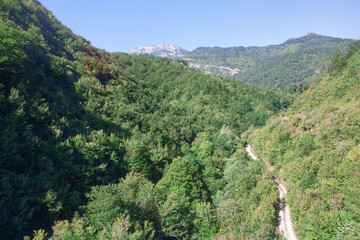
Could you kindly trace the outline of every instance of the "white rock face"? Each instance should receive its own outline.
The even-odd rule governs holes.
[[[224,66],[218,65],[206,65],[196,64],[189,62],[189,66],[200,70],[207,74],[217,75],[232,76],[240,72],[241,72],[241,70],[237,68],[232,68]],[[183,60],[191,61],[191,59],[187,59],[183,58]]]
[[[169,44],[161,44],[163,45],[144,46],[140,46],[132,49],[127,53],[135,55],[148,54],[160,57],[175,58],[180,58],[184,56],[188,53],[188,51],[178,46],[173,45]]]

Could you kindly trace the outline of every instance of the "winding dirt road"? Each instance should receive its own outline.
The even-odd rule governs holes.
[[[284,185],[280,182],[275,179],[274,180],[279,190],[280,200],[279,215],[278,220],[280,233],[281,232],[287,240],[295,240],[299,239],[296,236],[291,220],[290,209],[285,200],[286,198],[287,191]],[[246,150],[248,154],[253,160],[257,160],[258,159],[254,154],[252,150],[250,145],[246,145]],[[268,168],[271,172],[274,169],[269,165]]]

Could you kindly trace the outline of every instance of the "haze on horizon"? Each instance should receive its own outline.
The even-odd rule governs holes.
[[[175,44],[187,50],[192,50],[201,46],[209,47],[218,46],[222,47],[241,46],[263,46],[282,43],[290,38],[300,37],[309,33],[315,33],[335,37],[359,39],[360,35],[360,18],[358,11],[360,7],[360,1],[352,0],[287,1],[283,0],[272,1],[268,0],[246,1],[227,0],[169,1],[162,0],[148,1],[143,0],[125,1],[119,1],[111,0],[100,2],[93,0],[80,0],[76,1],[68,0],[57,1],[47,0],[39,0],[45,7],[52,11],[57,18],[76,33],[83,36],[92,42],[94,46],[105,49],[110,52],[119,51],[126,52],[135,47],[162,44]]]

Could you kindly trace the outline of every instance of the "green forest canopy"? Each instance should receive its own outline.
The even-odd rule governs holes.
[[[289,201],[297,232],[302,239],[359,239],[360,233],[359,171],[360,167],[360,89],[360,43],[356,42],[350,46],[349,50],[344,54],[337,52],[333,57],[327,73],[323,75],[306,91],[297,99],[292,107],[274,117],[260,130],[256,130],[250,137],[251,141],[263,158],[280,170],[280,176],[286,180],[289,191]]]
[[[188,67],[185,62],[147,56],[132,56],[125,54],[111,54],[92,46],[90,42],[74,34],[60,22],[36,0],[5,0],[0,2],[1,17],[0,24],[0,180],[0,207],[2,216],[0,220],[0,237],[6,239],[20,239],[25,235],[32,236],[35,229],[35,239],[42,239],[46,235],[55,239],[93,239],[122,237],[127,239],[164,238],[169,236],[207,238],[216,235],[274,239],[276,220],[275,209],[277,198],[276,191],[262,163],[249,161],[243,150],[236,150],[242,145],[239,136],[251,125],[257,127],[263,126],[268,118],[289,103],[273,93],[248,84],[229,79],[205,75]]]
[[[333,54],[338,50],[344,52],[354,40],[323,36],[317,34],[311,33],[303,37],[291,39],[281,44],[262,47],[231,47],[227,48],[213,47],[214,48],[204,47],[198,48],[192,51],[185,56],[192,64],[225,66],[228,67],[240,69],[240,72],[232,76],[238,80],[258,85],[269,89],[276,90],[297,83],[308,83],[314,81],[316,76],[322,71],[326,70],[326,62],[330,61]],[[217,71],[213,73],[219,74]]]
[[[337,239],[359,239],[359,218],[358,184],[359,154],[359,91],[359,43],[352,44],[347,53],[337,52],[329,65],[329,70],[307,89],[300,87],[299,92],[304,91],[291,107],[286,99],[272,92],[238,81],[203,74],[188,67],[184,61],[146,56],[132,56],[125,54],[111,54],[91,46],[90,42],[72,33],[36,0],[5,0],[0,3],[0,136],[0,239],[21,239],[26,235],[39,239],[47,237],[51,239],[161,239],[174,237],[199,239],[224,238],[255,239],[276,239],[278,192],[263,162],[249,160],[242,146],[248,138],[263,159],[274,165],[287,184],[293,220],[300,238]]]

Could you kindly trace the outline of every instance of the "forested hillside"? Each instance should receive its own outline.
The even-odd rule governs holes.
[[[318,74],[326,69],[326,63],[336,51],[344,52],[353,40],[330,37],[314,34],[309,34],[299,38],[291,39],[279,45],[271,45],[264,47],[238,47],[222,48],[218,47],[210,48],[198,48],[186,55],[186,59],[193,64],[198,64],[198,68],[207,72],[219,75],[229,75],[214,66],[230,67],[237,70],[233,77],[236,79],[262,86],[266,88],[276,90],[294,83],[305,82],[312,82]]]
[[[111,54],[91,46],[90,42],[74,34],[60,22],[36,0],[1,0],[0,5],[0,165],[0,239],[21,239],[25,235],[32,236],[35,229],[35,239],[42,239],[46,235],[55,239],[136,239],[153,238],[160,239],[168,237],[208,239],[214,236],[262,239],[274,239],[276,224],[275,206],[278,200],[276,190],[262,163],[250,161],[243,150],[236,150],[241,146],[239,136],[251,125],[255,127],[264,125],[267,119],[288,104],[273,93],[238,81],[206,75],[188,67],[185,62],[147,56],[133,56],[125,54]]]
[[[250,138],[253,146],[257,148],[260,155],[277,169],[279,174],[284,180],[287,186],[290,205],[297,232],[301,239],[360,239],[360,203],[359,199],[360,139],[360,42],[353,43],[346,54],[337,53],[333,58],[326,74],[321,75],[315,83],[310,85],[310,89],[301,95],[290,109],[271,119],[264,128],[252,134]]]

